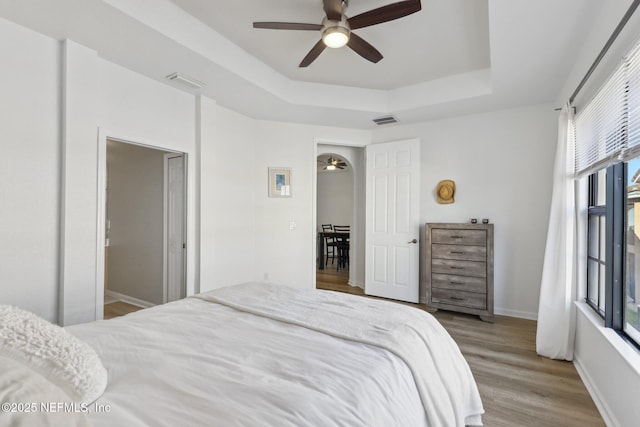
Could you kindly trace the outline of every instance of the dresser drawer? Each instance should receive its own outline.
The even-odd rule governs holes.
[[[487,262],[439,259],[433,258],[431,261],[431,269],[432,273],[439,273],[465,276],[486,277],[487,272],[486,263]]]
[[[486,261],[486,256],[487,250],[486,246],[470,246],[454,244],[432,244],[432,258],[477,261]]]
[[[473,245],[486,246],[487,240],[486,230],[451,229],[440,229],[434,228],[431,233],[431,243],[448,244]]]
[[[431,299],[432,303],[466,307],[478,309],[487,309],[487,299],[486,294],[482,294],[466,292],[462,292],[455,290],[451,290],[435,288],[432,288],[432,292]]]
[[[432,288],[436,288],[454,290],[478,293],[486,293],[487,285],[486,279],[481,277],[472,277],[433,273],[431,279],[431,284]]]

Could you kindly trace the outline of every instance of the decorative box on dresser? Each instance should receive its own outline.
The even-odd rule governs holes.
[[[493,224],[426,223],[425,228],[424,268],[423,283],[427,306],[434,308],[479,315],[482,320],[493,322]]]

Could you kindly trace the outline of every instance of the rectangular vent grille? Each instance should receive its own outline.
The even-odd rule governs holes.
[[[202,89],[206,84],[196,79],[189,77],[183,75],[176,72],[171,74],[170,74],[165,77],[169,80],[181,83],[186,86],[193,89]]]
[[[398,119],[394,116],[392,115],[388,115],[390,116],[386,116],[373,119],[373,122],[377,124],[378,125],[384,125],[388,124],[397,123]]]

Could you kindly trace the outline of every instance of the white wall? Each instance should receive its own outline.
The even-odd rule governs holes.
[[[488,218],[495,224],[494,287],[496,313],[527,318],[537,318],[541,274],[550,203],[552,170],[555,152],[556,130],[556,116],[553,105],[539,105],[433,121],[416,125],[396,126],[380,129],[374,133],[374,142],[379,142],[419,137],[421,141],[422,175],[421,222],[467,222],[472,218]],[[456,184],[455,204],[438,205],[435,195],[436,184],[442,179],[453,179]]]
[[[0,49],[4,66],[0,67],[0,128],[2,132],[2,149],[5,159],[0,174],[0,303],[15,305],[32,311],[51,321],[57,320],[59,207],[60,189],[60,43],[0,18]]]
[[[165,150],[185,153],[187,158],[187,192],[186,196],[187,212],[187,255],[186,290],[189,295],[197,291],[196,275],[197,263],[196,237],[199,225],[197,219],[197,190],[200,178],[198,174],[198,157],[196,141],[196,101],[195,96],[150,79],[104,60],[100,59],[98,65],[99,81],[100,83],[98,121],[102,136],[134,142]]]
[[[11,40],[4,51],[13,56],[4,82],[26,80],[18,92],[14,83],[2,83],[12,106],[2,119],[10,139],[36,145],[33,150],[25,151],[28,145],[9,144],[8,150],[33,169],[5,167],[6,182],[17,176],[28,182],[19,192],[6,185],[2,190],[12,202],[3,204],[4,234],[18,243],[4,252],[2,273],[4,282],[16,281],[42,297],[28,298],[4,291],[3,299],[30,308],[52,320],[56,309],[58,245],[62,245],[66,254],[80,253],[95,258],[97,239],[95,212],[97,203],[95,145],[98,126],[103,135],[187,153],[189,166],[188,187],[188,285],[190,294],[198,289],[197,274],[204,290],[248,280],[265,279],[293,286],[311,287],[315,270],[314,188],[316,143],[337,141],[364,146],[372,140],[370,131],[259,121],[232,112],[205,98],[200,99],[107,62],[76,44],[66,54],[67,72],[82,76],[88,87],[95,82],[93,112],[66,114],[65,129],[81,131],[65,154],[64,170],[55,161],[60,156],[58,133],[62,113],[58,107],[60,50],[57,42],[2,20],[0,27],[5,40]],[[538,106],[437,121],[413,126],[395,126],[374,131],[375,141],[420,137],[423,144],[422,221],[467,221],[469,217],[489,217],[496,225],[496,307],[504,313],[529,317],[536,313],[542,250],[547,218],[555,123],[552,106]],[[74,195],[79,187],[83,196],[76,200],[78,207],[65,212],[87,223],[70,242],[58,239],[58,176],[76,170],[89,179],[69,181],[64,193]],[[68,256],[64,265],[81,288],[68,293],[67,308],[80,308],[79,321],[89,317],[86,302],[98,297],[91,286],[98,280],[93,268],[89,268],[76,257]],[[267,198],[267,169],[271,166],[292,167],[293,198]],[[449,206],[436,205],[432,194],[438,179],[454,178],[458,185],[457,203]],[[62,94],[77,106],[90,95],[83,94],[77,77],[71,90]],[[25,199],[25,194],[38,195],[38,199]],[[19,213],[7,206],[23,206]],[[289,230],[290,221],[296,222],[295,230]],[[27,268],[35,262],[42,268]]]
[[[24,224],[17,247],[8,248],[1,274],[6,282],[21,280],[42,296],[34,304],[12,293],[2,298],[33,309],[51,319],[55,308],[57,246],[62,245],[66,254],[96,254],[86,242],[98,243],[95,216],[98,195],[93,184],[97,172],[94,148],[98,126],[102,135],[188,153],[188,292],[197,291],[199,275],[203,290],[248,280],[265,279],[293,286],[311,287],[315,270],[314,188],[316,143],[337,141],[364,146],[372,140],[370,131],[259,121],[236,114],[205,98],[200,99],[107,62],[78,44],[64,54],[68,73],[78,76],[64,96],[72,101],[76,112],[82,100],[93,99],[89,106],[93,111],[65,115],[65,129],[82,130],[80,136],[66,135],[74,141],[65,152],[64,169],[54,163],[60,154],[57,136],[62,113],[59,107],[59,43],[1,20],[0,27],[12,65],[1,72],[10,74],[1,83],[10,95],[12,109],[3,118],[11,138],[35,144],[39,154],[24,153],[24,145],[12,144],[9,151],[38,170],[37,175],[13,168],[12,173],[30,182],[18,192],[3,186],[15,203],[23,203],[24,194],[39,194],[40,201],[28,201],[25,206],[33,211],[29,216],[3,208],[5,235],[14,237],[17,223]],[[374,131],[374,141],[419,137],[423,144],[422,221],[467,221],[469,217],[489,217],[496,225],[496,308],[504,313],[528,317],[536,314],[543,240],[546,228],[555,125],[553,109],[549,104],[431,122],[413,126],[394,126]],[[83,191],[77,207],[65,212],[88,223],[70,243],[57,238],[57,176],[72,176],[75,167],[90,178],[84,181],[72,180],[64,193],[72,196],[79,187]],[[98,278],[73,257],[66,257],[65,269],[74,274],[82,289],[70,293],[66,308],[84,306],[84,301],[97,297],[92,286]],[[293,198],[267,198],[267,169],[271,166],[292,167]],[[456,179],[458,185],[457,204],[446,206],[437,205],[432,197],[436,183],[442,178]],[[28,77],[18,92],[13,81]],[[43,269],[26,268],[37,258]],[[95,83],[93,95],[80,92]],[[37,248],[43,256],[29,256]],[[296,223],[295,229],[289,230],[290,220]]]
[[[589,392],[594,400],[608,427],[622,427],[638,425],[640,418],[640,407],[638,403],[640,388],[640,353],[611,329],[605,328],[603,320],[584,302],[578,302],[577,307],[577,316],[574,363]]]
[[[342,171],[320,172],[317,175],[317,226],[320,231],[321,224],[344,225],[352,225],[353,219],[353,201],[354,185],[352,169],[350,166],[347,170]]]
[[[296,287],[312,287],[315,270],[315,230],[313,223],[315,204],[312,184],[315,177],[315,141],[319,139],[365,144],[370,138],[370,133],[365,131],[254,120],[217,105],[214,101],[203,97],[198,100],[198,140],[201,167],[200,216],[200,289],[204,291],[252,280],[265,280]],[[292,167],[292,198],[268,198],[268,171],[269,167]],[[295,230],[289,230],[290,221],[295,222]]]
[[[62,253],[61,308],[64,314],[59,321],[65,325],[88,321],[100,317],[102,302],[102,246],[97,243],[103,233],[100,215],[104,208],[104,197],[97,185],[104,186],[99,177],[100,167],[106,163],[106,158],[98,148],[106,144],[106,138],[129,141],[185,153],[195,158],[195,100],[193,96],[179,91],[103,60],[92,51],[70,41],[66,41],[64,56],[66,83],[64,90],[65,104],[64,124],[65,128],[63,167],[63,222],[61,246]],[[193,293],[195,288],[194,273],[195,269],[194,248],[194,237],[196,233],[195,208],[196,169],[188,167],[187,205],[187,293]]]
[[[200,248],[200,287],[202,291],[258,279],[255,268],[256,250],[256,198],[258,193],[266,195],[267,185],[263,180],[267,175],[256,167],[256,145],[260,144],[256,121],[216,105],[214,101],[206,98],[200,98],[200,159],[201,165],[200,218],[201,241]],[[264,183],[264,187],[255,184]]]
[[[0,92],[2,96],[0,123],[3,133],[3,147],[8,160],[2,172],[3,183],[0,187],[2,202],[0,209],[2,246],[0,261],[0,301],[28,309],[49,320],[69,324],[94,319],[101,307],[97,307],[96,282],[100,276],[97,262],[98,240],[96,214],[98,210],[97,178],[98,174],[98,127],[110,136],[184,152],[195,160],[195,97],[104,61],[94,52],[71,41],[60,42],[0,19],[0,42],[6,66],[0,70]],[[195,212],[195,167],[189,170],[188,208],[189,212],[188,249],[194,254],[196,229]],[[190,257],[187,274],[192,293],[194,289],[195,257]],[[58,319],[58,312],[62,307],[65,315]]]
[[[214,101],[185,93],[103,60],[97,53],[69,40],[62,49],[59,42],[0,19],[0,43],[9,66],[2,68],[3,114],[0,119],[7,143],[4,147],[12,160],[2,171],[2,241],[13,243],[2,247],[0,279],[11,286],[2,286],[0,301],[27,308],[52,321],[64,307],[63,325],[92,320],[102,310],[96,284],[101,280],[99,219],[101,194],[97,189],[101,158],[100,144],[106,145],[107,137],[187,153],[188,170],[187,211],[187,293],[202,290],[265,277],[291,286],[312,287],[315,266],[313,180],[315,176],[315,141],[320,138],[366,144],[371,134],[365,131],[256,121],[217,106]],[[293,168],[293,197],[289,199],[267,198],[267,167],[284,166]],[[297,222],[296,228],[289,232],[289,219]]]
[[[59,297],[60,307],[58,321],[63,325],[78,323],[100,318],[97,300],[102,301],[102,291],[95,286],[100,265],[97,244],[97,218],[99,214],[97,199],[97,156],[98,150],[97,139],[97,106],[100,102],[97,91],[99,86],[97,71],[98,58],[96,52],[86,48],[70,40],[64,40],[62,55],[63,72],[62,81],[62,128],[61,197],[60,253],[60,278]]]
[[[258,178],[255,183],[256,205],[256,277],[262,280],[266,275],[269,281],[277,282],[290,286],[307,288],[312,287],[315,279],[316,240],[316,229],[313,223],[315,206],[314,181],[316,177],[316,141],[339,141],[359,145],[368,144],[371,132],[338,128],[261,121],[256,123],[255,134],[256,145],[255,170]],[[267,171],[270,166],[292,167],[292,198],[268,198],[267,193]],[[293,221],[297,224],[295,230],[289,230],[289,221]]]

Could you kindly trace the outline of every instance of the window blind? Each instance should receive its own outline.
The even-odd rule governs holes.
[[[638,43],[628,56],[627,72],[629,79],[628,104],[628,147],[640,147],[640,43]]]
[[[637,156],[640,149],[640,44],[639,42],[623,60],[618,67],[583,110],[576,114],[574,123],[575,129],[575,170],[577,177],[590,173],[627,158]]]

